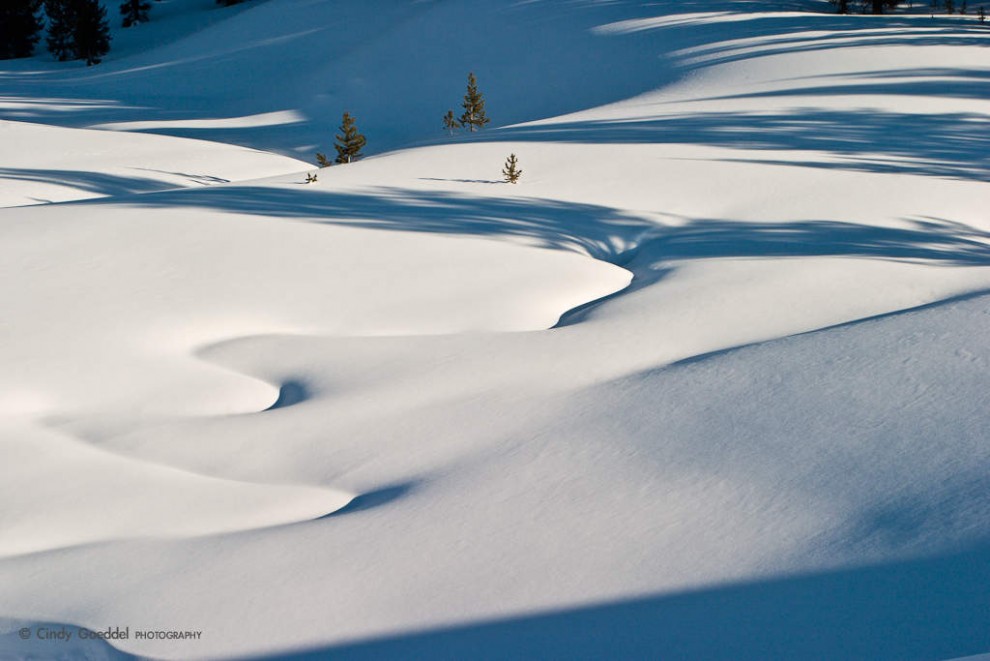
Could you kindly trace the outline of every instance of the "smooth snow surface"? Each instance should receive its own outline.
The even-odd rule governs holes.
[[[835,16],[826,1],[753,1],[267,0],[222,9],[210,0],[155,2],[150,24],[116,32],[115,50],[97,67],[52,62],[47,55],[0,63],[0,584],[0,658],[231,658],[306,655],[316,658],[948,659],[990,653],[990,444],[990,282],[988,30],[970,16]],[[372,157],[319,171],[316,184],[303,184],[317,150],[328,151],[342,111],[355,114]],[[476,73],[494,123],[480,134],[446,137],[439,119],[459,104],[468,70]],[[198,639],[38,640],[37,631],[63,628],[202,631]],[[515,187],[499,180],[507,154],[517,153],[524,176]]]

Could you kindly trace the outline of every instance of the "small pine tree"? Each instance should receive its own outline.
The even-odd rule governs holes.
[[[516,155],[513,152],[507,159],[502,171],[504,177],[506,182],[516,184],[523,171],[517,168],[518,162]]]
[[[443,119],[443,127],[447,130],[450,135],[453,135],[454,131],[462,127],[462,125],[454,115],[453,110],[449,110]]]
[[[45,13],[48,18],[49,22],[46,44],[49,51],[58,61],[65,61],[74,58],[76,53],[75,36],[75,28],[77,21],[76,3],[72,0],[44,0]]]
[[[76,57],[85,60],[88,66],[100,63],[103,57],[110,49],[110,39],[109,26],[106,16],[106,11],[99,0],[73,0],[78,6],[76,28],[74,34]]]
[[[136,24],[149,21],[148,14],[152,5],[145,0],[125,0],[120,6],[120,12],[122,16],[122,27],[126,28]]]
[[[323,168],[327,168],[333,165],[327,155],[322,152],[316,152],[316,164]]]
[[[984,7],[981,5],[979,8],[979,20],[981,23],[985,22],[986,18]]]
[[[335,160],[337,164],[350,163],[362,157],[361,150],[366,145],[366,140],[364,136],[358,132],[354,119],[348,112],[344,112],[341,127],[340,125],[341,134],[335,135],[336,141],[334,147],[338,154]]]
[[[317,182],[318,177],[316,173],[307,173],[305,183],[309,184]]]
[[[485,108],[485,102],[482,94],[478,91],[476,78],[473,73],[469,73],[467,89],[462,105],[464,112],[459,119],[461,124],[468,127],[469,131],[474,132],[482,128],[491,121],[486,115]]]
[[[41,0],[4,0],[4,4],[0,9],[0,59],[28,57],[32,55],[42,27],[42,23],[38,15]]]

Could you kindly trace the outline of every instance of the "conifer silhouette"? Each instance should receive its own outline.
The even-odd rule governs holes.
[[[39,39],[39,32],[43,24],[37,14],[40,7],[40,0],[4,0],[0,10],[0,59],[18,58],[32,56],[35,45]]]
[[[75,34],[77,19],[76,3],[69,0],[44,0],[45,13],[49,22],[47,33],[46,44],[49,51],[58,61],[65,61],[76,57]]]
[[[76,23],[74,34],[75,50],[76,58],[84,59],[89,66],[102,62],[102,56],[110,50],[110,34],[105,8],[101,5],[99,0],[71,0],[77,4]]]
[[[126,28],[136,24],[149,21],[148,14],[152,5],[145,0],[124,0],[120,6],[120,12],[122,16],[122,27]]]

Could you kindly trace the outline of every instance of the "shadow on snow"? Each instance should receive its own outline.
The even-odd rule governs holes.
[[[452,627],[268,657],[287,660],[331,658],[341,660],[394,658],[411,659],[461,658],[480,659],[626,659],[785,660],[812,659],[894,661],[953,658],[990,651],[990,614],[985,586],[990,585],[990,551],[985,547],[948,555],[752,582]]]

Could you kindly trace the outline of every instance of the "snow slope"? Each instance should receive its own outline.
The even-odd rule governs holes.
[[[3,168],[0,172],[0,206],[9,207],[200,186],[298,172],[307,168],[308,164],[292,159],[251,149],[196,140],[139,134],[115,135],[100,131],[61,128],[36,124],[0,120]]]
[[[987,196],[985,31],[970,18],[833,16],[824,2],[381,2],[274,0],[241,7],[222,20],[190,1],[145,49],[132,40],[101,66],[84,70],[37,59],[4,65],[0,119],[26,146],[52,139],[48,150],[1,147],[5,205],[44,195],[105,198],[0,210],[0,473],[0,617],[6,617],[0,655],[58,654],[60,642],[15,638],[23,626],[202,630],[199,640],[128,639],[77,649],[77,654],[201,658],[310,654],[315,658],[951,658],[990,652],[985,596],[990,525],[987,442],[990,227],[982,204]],[[306,164],[243,146],[310,158],[345,107],[356,114],[377,155],[301,183]],[[441,137],[438,117],[457,103],[466,69],[478,72],[495,125],[478,136]],[[78,171],[77,181],[57,174],[68,190],[42,192],[27,171]],[[512,151],[525,171],[518,187],[499,183],[499,167]],[[150,158],[166,173],[146,184],[118,181]],[[176,171],[240,181],[208,183]],[[530,57],[504,58],[513,45]]]

